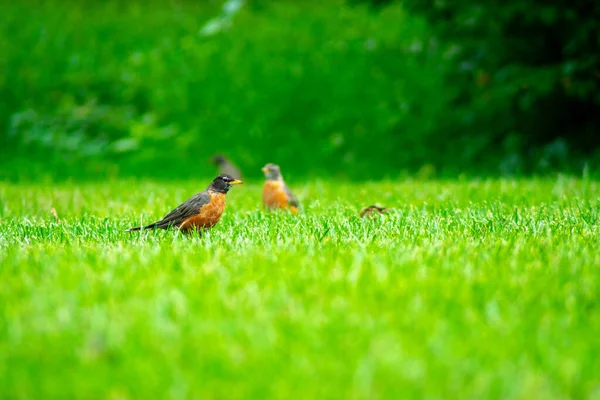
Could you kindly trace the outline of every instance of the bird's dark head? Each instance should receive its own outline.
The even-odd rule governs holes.
[[[221,193],[227,193],[233,185],[243,184],[243,182],[234,178],[230,175],[226,174],[221,174],[216,177],[209,186],[209,190]]]
[[[227,161],[226,157],[222,154],[217,154],[213,156],[211,160],[214,165],[220,165],[226,162],[228,162]]]
[[[280,168],[277,164],[268,163],[261,169],[264,173],[267,180],[278,180],[282,179]]]

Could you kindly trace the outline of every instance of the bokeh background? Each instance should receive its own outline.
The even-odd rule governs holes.
[[[215,168],[209,164],[210,156],[221,151],[231,157],[248,177],[259,177],[262,164],[274,161],[296,177],[328,177],[354,180],[402,177],[413,174],[423,177],[542,174],[557,171],[594,174],[598,164],[600,105],[600,6],[598,1],[537,0],[471,1],[360,1],[352,0],[296,1],[234,0],[212,1],[107,0],[1,1],[0,25],[0,178],[11,181],[76,179],[89,180],[129,176],[162,179],[214,176]]]

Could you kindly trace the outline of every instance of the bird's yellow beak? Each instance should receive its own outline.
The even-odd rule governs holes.
[[[261,169],[263,173],[264,171],[265,173],[269,171],[269,169],[267,167],[264,167]]]
[[[230,182],[229,183],[229,184],[234,185],[242,184],[244,182],[240,180],[235,180]]]

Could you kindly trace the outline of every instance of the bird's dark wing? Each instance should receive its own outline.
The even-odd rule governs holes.
[[[177,226],[182,223],[187,219],[199,213],[200,208],[210,202],[210,196],[208,192],[204,191],[195,195],[166,215],[159,221],[154,224],[156,228],[165,228],[171,226]]]
[[[292,206],[299,208],[300,206],[299,202],[293,194],[287,185],[284,182],[283,189],[286,194],[288,198],[288,203]]]

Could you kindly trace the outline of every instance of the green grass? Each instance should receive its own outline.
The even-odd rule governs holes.
[[[553,180],[437,182],[412,181],[352,184],[321,181],[292,186],[304,204],[304,213],[296,218],[284,213],[265,213],[259,208],[260,184],[250,184],[232,189],[225,214],[217,227],[202,237],[187,237],[174,231],[127,234],[125,228],[157,219],[190,195],[204,188],[207,182],[137,183],[133,181],[75,185],[0,185],[0,398],[20,399],[83,398],[115,399],[130,398],[358,398],[600,398],[600,274],[599,217],[600,183],[560,177]],[[392,214],[365,220],[357,218],[359,207],[375,202],[396,208]],[[49,211],[56,208],[60,222]]]

